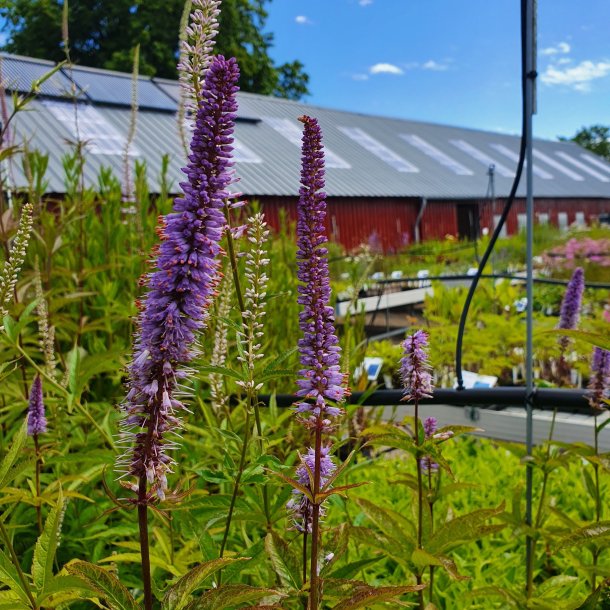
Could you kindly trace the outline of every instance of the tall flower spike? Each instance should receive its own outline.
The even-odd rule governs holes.
[[[427,351],[428,345],[428,336],[423,330],[419,330],[407,337],[402,344],[404,356],[401,360],[400,372],[404,387],[403,400],[410,401],[408,400],[418,401],[424,398],[430,397],[432,390],[432,381]]]
[[[48,375],[53,376],[55,371],[56,366],[54,344],[54,327],[49,324],[49,316],[47,303],[43,289],[41,276],[37,259],[36,258],[34,272],[34,282],[35,294],[37,301],[36,311],[38,316],[39,344],[43,353],[45,364],[45,371]]]
[[[2,270],[0,273],[0,317],[5,317],[8,313],[8,303],[11,301],[21,268],[24,263],[31,234],[33,222],[33,204],[27,203],[23,206],[19,222],[17,232],[13,242],[9,257],[5,262]]]
[[[210,303],[218,283],[218,255],[221,250],[219,243],[225,226],[225,219],[222,211],[225,200],[231,197],[227,189],[233,181],[231,157],[234,123],[237,106],[235,96],[239,71],[236,61],[219,56],[213,60],[208,70],[197,115],[188,166],[184,170],[188,180],[181,185],[185,196],[175,199],[173,211],[163,222],[155,271],[148,275],[148,291],[144,297],[138,320],[138,333],[135,340],[133,360],[129,368],[129,389],[124,406],[125,417],[122,424],[122,441],[129,447],[117,464],[128,474],[149,482],[151,498],[155,492],[162,499],[167,488],[167,474],[171,472],[173,461],[167,452],[177,446],[167,436],[181,427],[178,412],[185,408],[175,395],[177,383],[188,374],[182,367],[196,355],[194,344],[196,333],[205,327]]]
[[[47,432],[47,422],[45,414],[45,409],[43,401],[43,394],[41,377],[38,374],[34,379],[30,391],[28,410],[27,429],[28,435],[33,436]]]
[[[610,352],[599,347],[595,347],[593,352],[590,381],[588,387],[590,391],[589,398],[589,402],[592,407],[596,409],[601,409],[605,408],[604,398],[607,398],[610,387]]]
[[[575,329],[577,325],[579,317],[584,289],[584,272],[582,268],[578,267],[574,271],[568,284],[562,301],[558,326],[559,329]],[[566,350],[570,342],[569,337],[561,336],[559,342],[562,352]]]
[[[340,368],[340,349],[334,326],[334,310],[329,304],[331,292],[328,267],[325,229],[326,207],[326,196],[324,192],[324,157],[320,127],[316,119],[304,115],[299,119],[304,125],[304,134],[302,140],[302,161],[301,182],[297,222],[297,258],[299,286],[298,303],[304,307],[299,315],[300,328],[303,334],[298,343],[301,365],[298,396],[313,400],[313,405],[306,402],[297,404],[297,412],[309,414],[307,421],[312,424],[317,417],[320,422],[339,415],[343,410],[328,404],[326,400],[339,401],[345,397],[344,378]]]
[[[424,434],[426,440],[432,438],[436,431],[438,423],[437,419],[433,417],[427,417],[423,423]],[[439,466],[430,456],[425,456],[419,460],[423,471],[426,472],[430,471],[435,472],[438,470]]]

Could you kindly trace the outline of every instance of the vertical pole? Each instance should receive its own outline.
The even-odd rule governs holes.
[[[534,227],[532,122],[533,123],[536,72],[535,67],[535,53],[536,19],[535,0],[526,0],[525,30],[525,64],[526,68],[525,99],[526,175],[526,292],[527,298],[526,321],[526,446],[528,456],[532,456],[533,444],[533,424],[532,401],[534,388],[533,371],[533,234]],[[532,595],[533,557],[534,544],[533,538],[528,534],[526,541],[526,594],[528,599]],[[532,526],[533,472],[531,462],[528,462],[526,468],[526,524]]]

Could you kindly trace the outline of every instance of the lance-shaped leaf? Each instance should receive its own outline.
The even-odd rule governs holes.
[[[524,599],[522,596],[518,596],[511,592],[501,587],[490,586],[488,587],[484,587],[474,590],[468,594],[469,597],[474,598],[479,598],[488,599],[491,597],[499,597],[506,603],[508,608],[513,608],[519,610],[525,607],[527,607]]]
[[[560,550],[578,544],[590,542],[596,542],[597,540],[610,537],[610,521],[601,521],[587,526],[582,527],[573,532],[559,541],[556,547],[556,550]]]
[[[35,588],[39,593],[44,592],[46,585],[53,579],[53,568],[56,551],[59,544],[61,526],[65,505],[65,501],[60,487],[58,499],[56,504],[50,512],[47,518],[42,532],[37,541],[34,551],[32,565],[32,576]]]
[[[265,550],[278,577],[284,587],[298,590],[302,587],[301,568],[300,559],[294,551],[278,534],[272,531],[268,533],[265,539]]]
[[[335,610],[352,610],[369,607],[377,603],[395,600],[399,597],[407,593],[413,593],[424,589],[427,584],[400,586],[374,587],[363,583],[355,583],[348,596],[332,607]]]
[[[18,573],[15,567],[9,558],[4,553],[0,548],[0,582],[7,587],[13,594],[10,598],[17,598],[29,608],[31,605],[29,598],[22,584]]]
[[[224,610],[237,607],[239,604],[255,602],[261,600],[265,600],[272,603],[280,599],[282,595],[280,592],[270,589],[239,584],[229,584],[208,591],[201,596],[201,598],[189,605],[188,610]]]
[[[603,581],[595,590],[592,594],[588,596],[582,604],[576,610],[598,610],[604,607],[603,603],[609,604],[610,600],[610,578]]]
[[[36,603],[42,608],[54,608],[75,600],[82,599],[90,596],[93,591],[85,582],[76,576],[60,574],[55,576],[52,580],[48,581],[43,592],[37,596]]]
[[[279,472],[275,471],[269,470],[270,474],[277,476],[292,487],[298,490],[302,493],[313,503],[313,497],[311,492],[309,488],[295,480]],[[311,471],[308,469],[309,473]]]
[[[463,543],[473,541],[502,529],[506,525],[487,525],[486,522],[491,518],[498,515],[504,511],[504,502],[499,507],[492,509],[482,509],[474,511],[468,514],[454,519],[446,523],[434,533],[426,546],[428,552],[435,554],[443,554]]]
[[[112,573],[91,563],[79,560],[69,564],[66,567],[67,571],[82,580],[102,598],[108,605],[111,610],[141,610],[141,609],[131,594]]]
[[[397,513],[388,509],[381,507],[374,503],[362,498],[354,498],[354,500],[359,507],[372,522],[385,534],[393,538],[402,546],[407,548],[412,547],[415,543],[414,536],[409,534],[414,533],[412,524]]]
[[[452,579],[457,580],[468,580],[469,577],[460,575],[455,564],[450,558],[443,555],[434,555],[422,549],[417,549],[412,553],[411,560],[417,567],[424,568],[430,566],[437,566],[445,569]]]
[[[10,448],[6,454],[0,462],[0,489],[9,485],[16,476],[23,470],[22,465],[30,462],[19,462],[23,454],[22,451],[27,439],[27,422],[25,418],[22,424],[14,438]]]
[[[228,558],[219,558],[201,564],[192,569],[183,576],[175,583],[169,587],[163,598],[162,605],[163,610],[181,610],[187,606],[191,600],[191,595],[203,582],[208,577],[217,571],[234,562],[247,560],[244,558],[236,559]]]

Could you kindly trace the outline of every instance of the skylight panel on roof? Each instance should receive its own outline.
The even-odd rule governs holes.
[[[302,131],[295,122],[288,119],[266,116],[262,120],[289,141],[301,149]],[[336,154],[331,151],[326,146],[324,147],[326,164],[326,168],[351,169],[350,164]]]
[[[340,126],[337,128],[351,139],[395,169],[400,172],[415,173],[419,172],[418,168],[372,137],[363,130],[357,127],[352,127]]]
[[[587,166],[582,162],[578,160],[573,158],[566,153],[562,151],[557,151],[554,153],[565,161],[573,165],[584,172],[592,176],[598,180],[602,182],[610,182],[610,179],[593,169]]]
[[[106,155],[123,155],[126,147],[126,137],[110,124],[96,108],[85,104],[44,100],[43,104],[50,111],[54,118],[64,126],[75,140],[80,139],[86,142],[88,150],[93,154]],[[132,142],[128,155],[139,156],[140,152]]]
[[[606,172],[610,173],[610,167],[607,162],[601,161],[603,160],[598,159],[591,155],[582,153],[580,155],[581,158],[603,170]]]
[[[549,156],[535,149],[534,148],[533,153],[534,156],[555,169],[560,172],[567,176],[576,181],[582,181],[585,179],[577,173],[568,168],[564,165],[558,162]]]
[[[249,163],[262,163],[263,161],[258,155],[242,142],[236,138],[234,138],[233,145],[233,158],[236,162]]]
[[[510,178],[514,176],[514,172],[505,166],[498,162],[493,158],[482,151],[463,140],[450,140],[451,143],[471,157],[488,167],[493,164],[496,172],[502,176]]]
[[[446,167],[458,175],[471,175],[475,174],[471,170],[467,168],[447,154],[442,151],[415,134],[399,134],[402,139],[442,165]]]
[[[490,146],[502,154],[516,163],[518,163],[519,159],[519,155],[512,150],[501,144],[492,143]],[[534,164],[532,172],[539,177],[543,179],[553,179],[553,175],[539,167]],[[527,167],[527,162],[523,165]]]

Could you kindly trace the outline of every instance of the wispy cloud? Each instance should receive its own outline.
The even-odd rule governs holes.
[[[444,71],[448,69],[448,66],[445,64],[437,62],[433,60],[429,60],[421,65],[421,68],[425,70],[438,71]]]
[[[381,73],[399,75],[405,74],[404,73],[403,69],[393,64],[387,63],[377,63],[369,68],[370,74],[383,74]]]
[[[360,6],[367,6],[372,4],[373,2],[373,0],[359,0],[359,2],[358,2]]]
[[[351,78],[356,81],[365,81],[369,79],[369,75],[364,73],[356,73],[351,75]]]
[[[594,62],[586,59],[577,65],[571,67],[561,68],[557,66],[549,66],[541,76],[541,80],[544,84],[551,85],[563,85],[578,91],[585,92],[590,91],[592,81],[598,79],[603,78],[610,74],[610,61],[606,61]]]
[[[297,24],[304,25],[308,25],[312,23],[310,19],[306,16],[302,15],[299,15],[295,17],[295,21]]]
[[[554,46],[544,48],[539,51],[539,55],[546,56],[551,56],[555,55],[566,54],[570,52],[571,48],[570,44],[566,42],[561,42]]]

